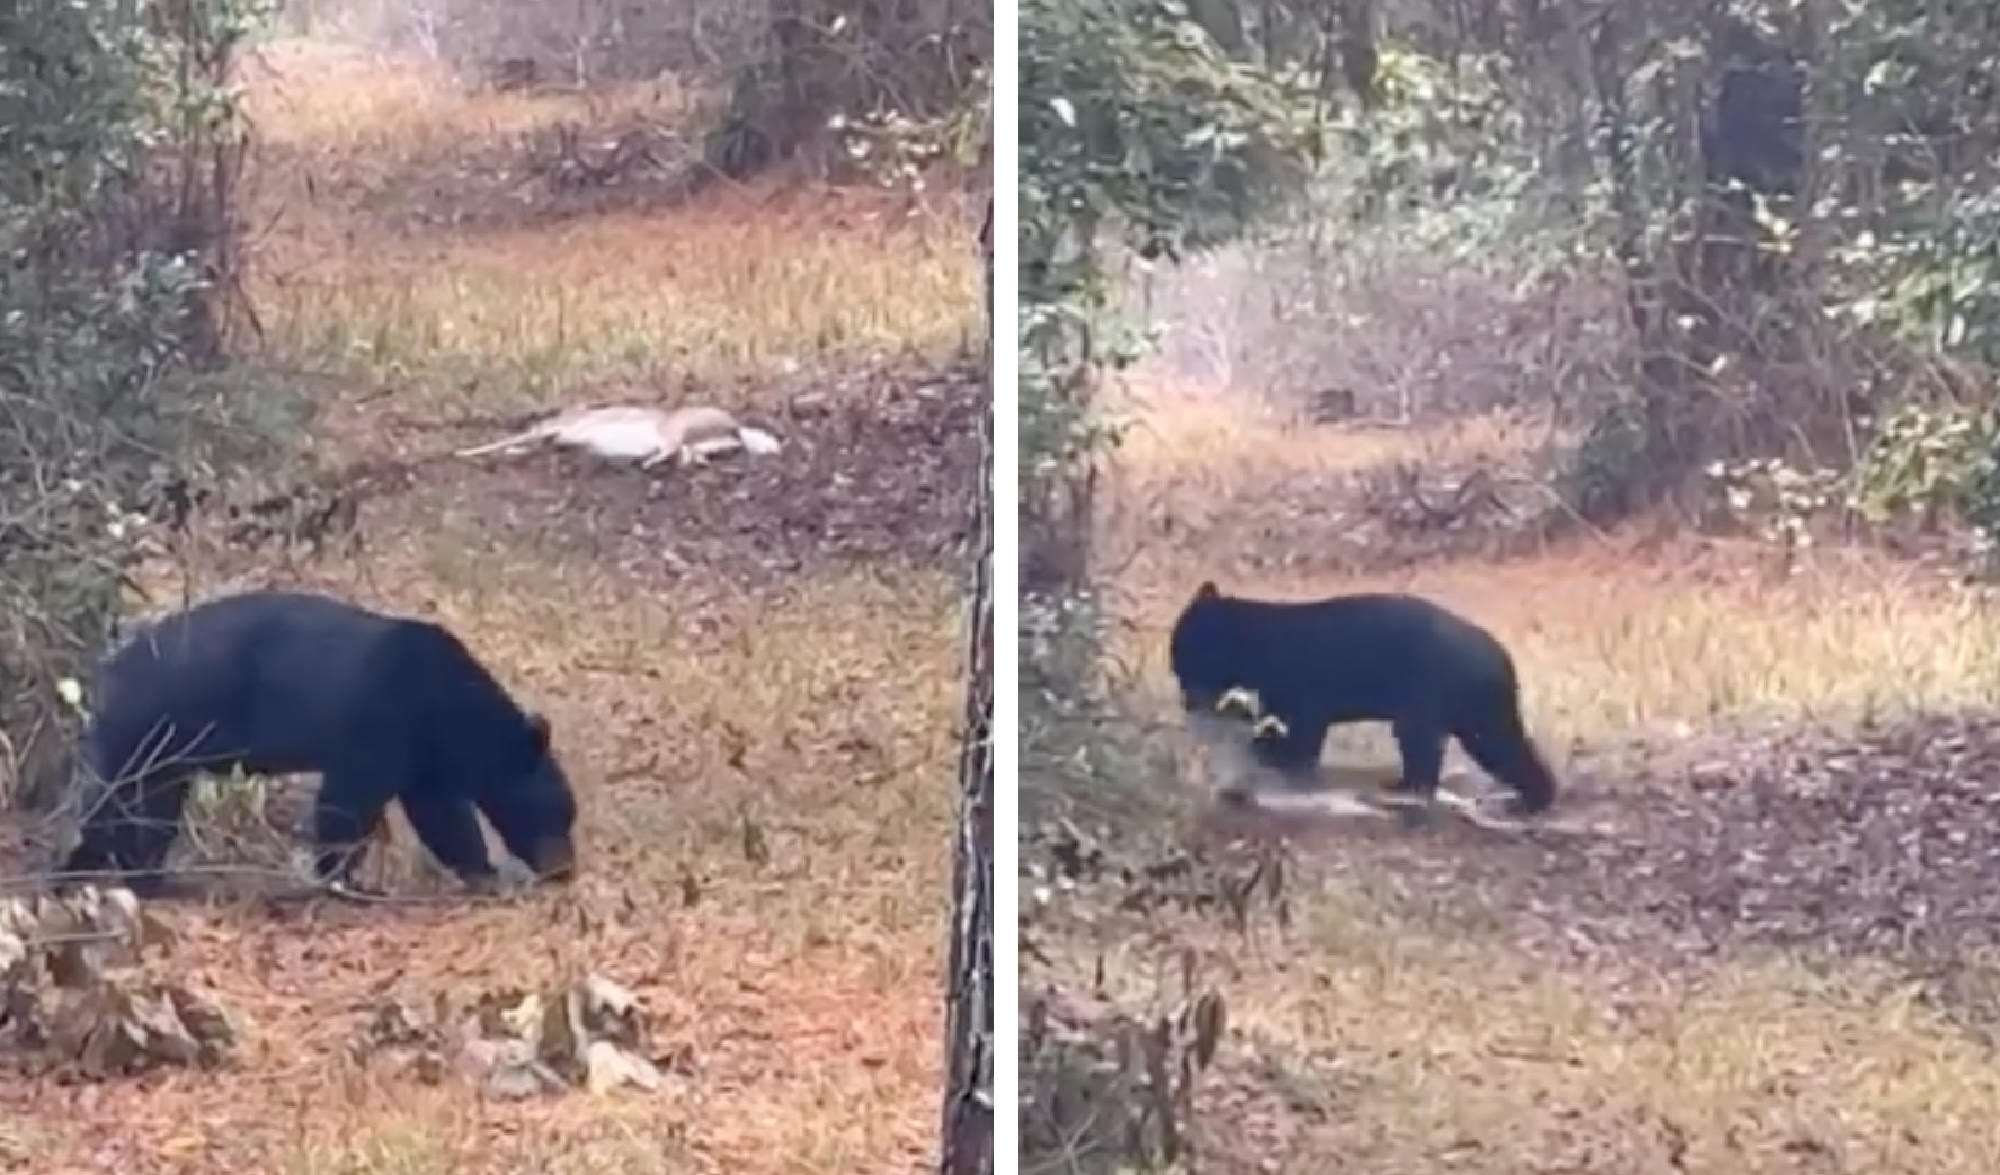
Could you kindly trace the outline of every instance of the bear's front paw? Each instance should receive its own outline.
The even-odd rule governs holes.
[[[382,901],[389,899],[388,891],[382,888],[364,885],[349,878],[336,876],[322,880],[319,884],[329,896],[349,901],[361,902]]]
[[[1405,778],[1400,777],[1383,782],[1380,786],[1382,798],[1391,803],[1418,804],[1428,804],[1436,798],[1436,787],[1432,785],[1425,785],[1413,782]]]
[[[1220,807],[1235,809],[1248,809],[1256,804],[1256,796],[1253,790],[1247,786],[1239,783],[1231,783],[1220,788],[1213,794]]]
[[[461,881],[468,893],[483,897],[496,897],[505,896],[519,887],[509,883],[498,870],[488,872],[468,874],[461,877]]]

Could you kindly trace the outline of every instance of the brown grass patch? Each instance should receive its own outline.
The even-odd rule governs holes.
[[[368,387],[421,391],[453,403],[498,398],[512,407],[577,378],[622,375],[664,384],[834,363],[911,349],[932,353],[968,338],[978,321],[977,265],[958,201],[949,195],[924,206],[865,190],[723,185],[678,208],[634,207],[554,218],[496,214],[561,202],[531,175],[534,136],[563,123],[577,124],[587,138],[631,126],[675,128],[687,114],[687,100],[670,87],[624,87],[607,93],[526,95],[467,90],[438,68],[281,43],[244,71],[265,154],[251,190],[255,236],[249,293],[258,313],[263,347],[280,361],[322,368],[331,362]]]
[[[369,161],[387,170],[406,161],[453,157],[468,147],[532,133],[569,120],[589,125],[640,118],[676,123],[686,116],[695,96],[670,78],[589,90],[496,91],[465,86],[446,65],[415,55],[388,55],[303,39],[280,39],[263,45],[240,61],[236,77],[245,88],[246,108],[263,145],[304,152],[343,164],[339,177],[347,183],[365,182],[370,172],[354,167]]]
[[[1131,426],[1118,450],[1120,491],[1139,496],[1157,492],[1239,494],[1287,474],[1351,471],[1401,461],[1440,462],[1456,465],[1485,462],[1506,463],[1552,439],[1546,426],[1513,414],[1498,413],[1467,417],[1429,428],[1315,426],[1302,422],[1296,412],[1246,389],[1204,389],[1145,377],[1132,381],[1108,398],[1108,407]]]
[[[270,345],[280,354],[340,359],[379,385],[403,389],[414,383],[460,404],[470,397],[519,408],[521,392],[583,376],[632,371],[672,386],[685,379],[721,378],[788,365],[810,368],[913,347],[932,351],[963,339],[977,307],[973,268],[950,223],[837,232],[822,212],[769,213],[750,202],[725,201],[666,213],[624,213],[560,226],[407,242],[267,244],[254,291]]]
[[[1223,1067],[1206,1081],[1196,1119],[1211,1170],[1307,1172],[1338,1154],[1341,1167],[1393,1172],[1470,1171],[1672,1170],[1981,1172],[2000,1159],[2000,1128],[1978,1109],[2000,1089],[2000,1074],[1985,1051],[1921,1003],[1911,989],[1868,967],[1833,976],[1774,959],[1740,964],[1694,987],[1670,978],[1612,983],[1591,974],[1558,972],[1483,938],[1468,941],[1386,918],[1332,882],[1294,897],[1306,914],[1294,935],[1217,943],[1203,954],[1203,972],[1228,995],[1233,1035]],[[1141,950],[1106,962],[1114,1000],[1128,1008],[1148,1005],[1160,963]]]
[[[1101,550],[1113,566],[1134,558],[1155,562],[1167,550],[1220,571],[1229,568],[1305,567],[1344,573],[1360,569],[1413,565],[1476,554],[1488,556],[1532,550],[1541,530],[1523,523],[1548,511],[1553,500],[1542,480],[1563,435],[1533,413],[1497,412],[1422,426],[1316,426],[1264,395],[1241,389],[1202,389],[1141,375],[1117,390],[1115,410],[1128,427],[1111,463],[1114,475],[1099,497]]]

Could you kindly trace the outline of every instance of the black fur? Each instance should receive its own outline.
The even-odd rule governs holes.
[[[280,591],[252,591],[207,602],[145,628],[109,657],[98,673],[86,754],[96,776],[115,785],[95,806],[63,871],[114,871],[150,889],[174,841],[192,779],[201,770],[322,774],[314,809],[315,870],[323,881],[343,876],[392,801],[397,801],[430,854],[472,885],[489,882],[495,873],[474,811],[484,812],[509,852],[543,877],[567,877],[574,866],[575,797],[550,748],[547,720],[522,710],[454,634],[432,622],[380,614],[325,596]]]
[[[1210,581],[1200,587],[1177,621],[1171,637],[1170,660],[1188,712],[1207,712],[1232,687],[1256,690],[1263,711],[1282,719],[1287,731],[1252,743],[1259,760],[1298,781],[1315,775],[1329,727],[1363,720],[1390,722],[1403,763],[1399,789],[1427,797],[1438,788],[1446,739],[1453,736],[1482,769],[1515,792],[1511,807],[1519,813],[1542,812],[1556,800],[1557,780],[1528,734],[1521,717],[1517,673],[1508,651],[1490,632],[1421,597],[1399,594],[1357,594],[1310,602],[1275,602],[1225,596]]]

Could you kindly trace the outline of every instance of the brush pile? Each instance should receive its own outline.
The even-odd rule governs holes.
[[[600,975],[591,975],[549,991],[499,990],[481,994],[467,1006],[455,1008],[442,996],[428,1009],[410,1001],[392,1000],[380,1004],[352,1050],[360,1062],[380,1057],[433,1085],[453,1076],[477,1082],[492,1096],[513,1100],[581,1088],[596,1095],[628,1084],[650,1091],[663,1087],[662,1067],[684,1067],[680,1060],[650,1056],[644,1010],[630,992]]]
[[[190,983],[160,975],[165,959],[146,960],[149,950],[160,956],[173,939],[168,928],[143,910],[129,889],[85,887],[65,897],[45,895],[0,900],[0,1053],[31,1073],[61,1070],[96,1079],[134,1074],[163,1066],[215,1066],[223,1063],[238,1039],[238,1030],[220,1006]]]

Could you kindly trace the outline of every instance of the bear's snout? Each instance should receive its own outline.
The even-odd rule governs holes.
[[[566,882],[573,880],[576,874],[577,868],[574,846],[568,837],[547,838],[537,843],[533,859],[530,863],[539,880],[543,881]]]

